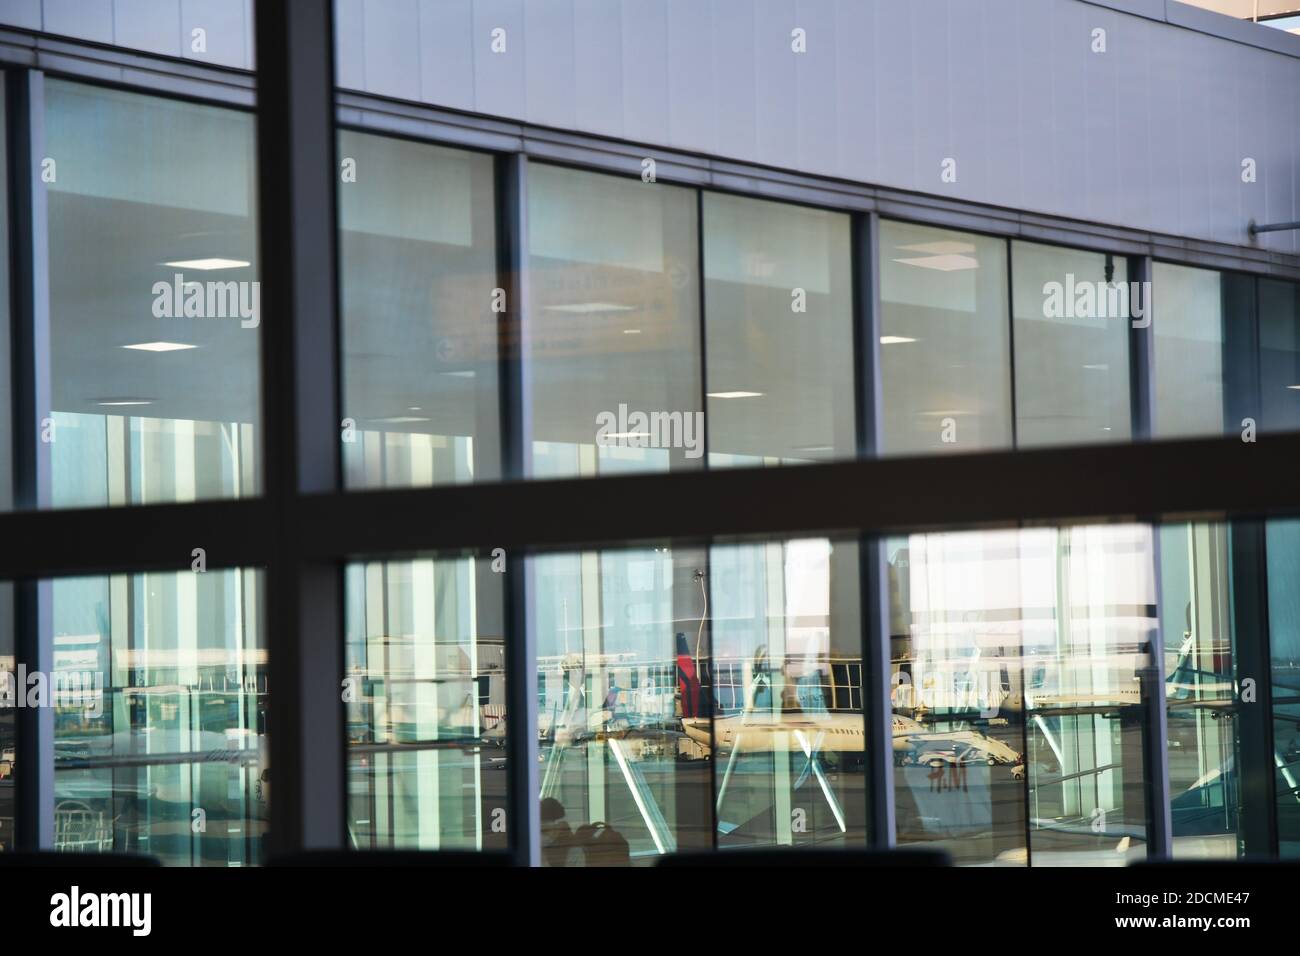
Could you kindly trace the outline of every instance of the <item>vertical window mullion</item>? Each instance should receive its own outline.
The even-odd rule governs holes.
[[[1241,789],[1239,830],[1247,857],[1257,858],[1279,854],[1278,837],[1275,749],[1273,733],[1272,664],[1268,600],[1267,523],[1261,520],[1235,521],[1229,527],[1230,590],[1235,668],[1235,718],[1238,722],[1238,760],[1236,776]],[[1254,698],[1242,700],[1243,680],[1254,680]]]
[[[708,371],[707,280],[706,266],[705,201],[704,190],[698,188],[695,192],[698,290],[699,380],[699,398],[704,426],[702,440],[702,469],[709,470]],[[718,697],[714,683],[717,671],[714,653],[712,621],[706,623],[708,630],[708,684],[711,751],[709,761],[709,790],[707,809],[710,828],[710,846],[713,851],[719,850],[718,838],[720,814],[717,766],[718,739],[716,726]],[[705,540],[700,547],[700,570],[704,574],[702,593],[706,618],[707,609],[714,606],[712,569],[711,564],[712,542]]]
[[[1148,781],[1147,789],[1149,817],[1148,856],[1153,859],[1169,859],[1172,855],[1172,832],[1168,751],[1168,725],[1164,647],[1160,612],[1162,608],[1160,528],[1153,525],[1151,529],[1151,555],[1156,616],[1149,635],[1150,662],[1143,692],[1143,704],[1146,709],[1144,743]],[[1139,320],[1130,319],[1130,368],[1132,441],[1149,441],[1155,433],[1155,382],[1154,295],[1150,292],[1153,269],[1151,256],[1131,257],[1129,273],[1132,289],[1138,289],[1145,315]]]
[[[46,420],[52,415],[47,193],[41,178],[45,152],[44,73],[27,69],[7,74],[11,169],[13,296],[13,487],[15,509],[48,508],[51,504],[51,441],[42,441]],[[54,786],[53,707],[41,706],[16,709],[16,833],[18,849],[32,851],[54,848]],[[53,675],[51,581],[28,580],[15,583],[15,664],[31,672]],[[16,693],[25,694],[28,688],[19,685]]]
[[[1145,290],[1140,293],[1144,316],[1136,325],[1131,317],[1129,323],[1131,437],[1134,442],[1150,440],[1154,432],[1154,373],[1155,363],[1153,330],[1151,326],[1152,306],[1151,295],[1147,292],[1152,276],[1152,259],[1147,256],[1130,257],[1128,271],[1132,289]],[[1130,317],[1134,303],[1130,300]]]
[[[1268,600],[1267,521],[1241,520],[1228,524],[1229,582],[1234,669],[1239,767],[1235,775],[1240,784],[1240,818],[1237,828],[1248,857],[1275,856],[1279,852],[1275,779],[1271,644]],[[1243,419],[1253,418],[1256,431],[1279,426],[1265,419],[1263,353],[1263,292],[1260,278],[1224,276],[1224,375],[1225,432],[1230,435],[1244,430]],[[1254,700],[1241,699],[1245,679],[1254,681]]]
[[[499,314],[498,329],[501,401],[502,476],[505,481],[522,480],[531,473],[533,432],[528,340],[532,328],[529,313],[528,160],[523,153],[498,157],[497,177],[499,280],[506,294],[506,309]],[[505,584],[506,684],[509,812],[508,817],[509,847],[516,865],[540,866],[539,723],[537,692],[537,647],[535,627],[535,573],[532,560],[521,554],[508,567]]]
[[[339,849],[345,845],[346,789],[345,737],[341,687],[344,660],[342,570],[335,561],[305,562],[297,549],[296,507],[300,494],[338,490],[340,483],[340,425],[336,186],[332,1],[299,0],[284,4],[256,5],[258,84],[258,166],[260,239],[267,321],[261,324],[265,488],[279,523],[267,574],[270,755],[276,782],[270,805],[272,853]]]
[[[861,593],[860,602],[864,614],[862,684],[869,800],[869,841],[873,848],[886,849],[895,846],[895,804],[890,683],[890,626],[888,574],[885,539],[864,535],[860,540]],[[854,358],[857,401],[857,441],[859,458],[880,456],[883,437],[883,408],[880,357],[881,319],[880,315],[879,216],[874,212],[854,213],[852,225],[853,292],[855,317]]]

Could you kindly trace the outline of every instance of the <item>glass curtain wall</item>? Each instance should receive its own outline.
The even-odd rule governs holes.
[[[1141,762],[1134,754],[1142,642],[1158,617],[1165,632],[1175,835],[1186,854],[1231,855],[1239,824],[1228,528],[1195,526],[1150,531],[1107,529],[905,538],[889,543],[900,840],[940,842],[968,862],[1114,861],[1142,851]],[[861,843],[868,809],[863,770],[860,557],[854,544],[812,539],[687,549],[655,546],[533,558],[546,831],[553,862],[646,861],[673,848]],[[545,477],[796,463],[854,456],[856,445],[849,215],[535,163],[528,182],[530,324],[520,345],[533,421],[530,476]],[[51,292],[51,501],[58,506],[105,506],[251,495],[257,492],[259,292],[251,115],[51,79],[47,87]],[[245,753],[262,734],[264,652],[258,649],[255,571],[116,576],[51,584],[61,668],[95,664],[104,675],[104,714],[59,714],[60,846],[145,849],[173,861],[245,863],[260,836],[270,771]],[[492,156],[346,130],[340,134],[345,476],[349,488],[420,486],[500,478],[499,281]],[[886,220],[880,235],[880,357],[885,455],[1129,439],[1128,313],[1110,293],[1128,279],[1123,259]],[[504,632],[500,575],[487,559],[443,557],[348,567],[349,821],[353,846],[490,848],[504,843]],[[1242,379],[1242,324],[1258,316],[1258,413],[1265,428],[1294,428],[1300,394],[1295,285],[1156,263],[1155,430],[1158,437],[1221,433]],[[230,738],[219,761],[182,759],[214,732]],[[225,822],[219,838],[183,826],[182,809]],[[0,840],[9,763],[0,714]],[[1285,680],[1286,643],[1274,644],[1274,684]]]

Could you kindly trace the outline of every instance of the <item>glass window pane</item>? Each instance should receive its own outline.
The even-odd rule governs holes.
[[[541,744],[541,833],[543,866],[648,865],[665,853],[710,849],[713,845],[709,751],[710,681],[710,639],[707,603],[707,554],[704,550],[653,548],[541,556],[530,559],[535,582],[539,729]]]
[[[130,852],[155,856],[167,865],[242,866],[260,861],[269,814],[270,784],[266,731],[267,663],[261,621],[261,573],[254,570],[210,570],[201,574],[189,572],[60,579],[40,585],[51,589],[52,633],[55,672],[51,694],[55,710],[55,850],[74,852]]]
[[[52,177],[48,185],[52,403],[49,422],[52,486],[48,491],[54,506],[100,506],[248,496],[258,491],[260,285],[258,281],[254,117],[249,113],[52,80],[46,84],[46,130]]]
[[[868,843],[858,550],[856,543],[811,539],[738,545],[655,547],[533,557],[541,752],[543,865],[647,865],[672,852],[769,846],[863,848]]]
[[[899,454],[1010,447],[1013,438],[1012,421],[1006,249],[1004,240],[893,221],[880,221],[881,336],[880,353],[884,412],[882,454]]]
[[[1224,374],[1223,361],[1224,330],[1222,277],[1218,272],[1156,262],[1153,269],[1153,312],[1155,399],[1153,430],[1158,437],[1222,434],[1224,429]]]
[[[1278,856],[1292,859],[1300,857],[1300,590],[1294,585],[1300,578],[1300,521],[1291,519],[1266,522],[1268,623],[1271,660],[1272,717],[1275,773],[1273,782],[1277,810]]]
[[[0,706],[0,853],[12,851],[15,847],[15,805],[14,774],[17,757],[16,748],[16,708],[12,705],[18,692],[13,624],[14,620],[13,585],[8,582],[0,582],[0,700],[5,701]]]
[[[466,557],[349,564],[346,570],[345,712],[348,749],[348,844],[355,849],[502,850],[507,847],[506,710],[503,574],[493,572],[490,561]]]
[[[856,450],[853,373],[853,325],[849,217],[843,214],[716,193],[703,194],[709,463],[714,466],[797,462],[853,457]]]
[[[1161,615],[1165,660],[1171,824],[1176,858],[1234,858],[1239,855],[1243,792],[1238,728],[1237,673],[1230,578],[1230,528],[1222,524],[1168,525],[1160,529]]]
[[[698,271],[697,194],[689,189],[533,163],[529,171],[528,200],[531,323],[524,346],[525,375],[529,381],[534,431],[532,474],[539,477],[574,476],[619,471],[659,471],[700,466],[703,450]]]
[[[344,130],[339,133],[339,155],[355,163],[356,178],[339,186],[343,396],[343,460],[346,485],[351,488],[418,486],[499,479],[500,475],[497,320],[492,297],[498,284],[492,156]]]
[[[1128,346],[1130,290],[1127,281],[1127,263],[1124,258],[1027,242],[1012,242],[1016,427],[1016,444],[1021,447],[1067,444],[1086,444],[1129,439],[1131,432]]]
[[[1300,429],[1300,287],[1293,283],[1261,278],[1259,282],[1260,364],[1262,402],[1260,423],[1261,430],[1290,431]]]
[[[0,707],[0,853],[14,850],[14,767],[16,759],[15,709]],[[9,229],[0,226],[0,424],[7,428],[12,421],[10,296],[9,273]],[[13,589],[9,582],[0,582],[0,682],[15,671],[13,620]],[[0,513],[13,507],[12,440],[0,441]],[[8,182],[8,148],[0,149],[0,224],[9,223]],[[0,73],[0,142],[7,143],[3,131],[7,129],[4,75]],[[11,683],[0,684],[0,695],[8,694]]]
[[[718,676],[712,742],[719,849],[770,846],[864,848],[868,842],[865,727],[861,696],[862,642],[857,545],[847,542],[811,539],[713,547],[711,554],[714,636],[713,672]]]
[[[1150,530],[1139,525],[915,535],[889,541],[893,728],[897,833],[899,844],[927,844],[946,849],[960,865],[1121,865],[1146,853],[1143,755],[1138,675],[1149,662],[1146,648],[1154,626],[1155,584]]]
[[[0,229],[0,422],[7,430],[13,421],[11,372],[12,364],[11,344],[13,331],[10,318],[11,290],[9,278],[10,248],[8,224],[10,220],[8,180],[8,146],[6,132],[8,128],[4,75],[0,75],[0,143],[6,148],[0,149],[0,224],[4,224]],[[13,507],[13,440],[0,441],[0,512],[7,511]]]

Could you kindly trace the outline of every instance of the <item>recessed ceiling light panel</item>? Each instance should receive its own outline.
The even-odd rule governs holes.
[[[215,257],[186,260],[169,261],[162,264],[166,266],[179,269],[190,269],[200,271],[210,271],[250,267],[251,263],[247,261]]]
[[[166,352],[193,349],[198,347],[191,344],[161,341],[154,341],[121,346],[125,349],[152,352]]]

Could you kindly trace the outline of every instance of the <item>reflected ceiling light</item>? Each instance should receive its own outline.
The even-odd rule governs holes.
[[[760,397],[765,393],[748,391],[725,391],[721,392],[706,393],[709,398],[727,399]]]
[[[1109,370],[1109,365],[1104,363],[1100,364],[1086,364],[1081,367],[1087,370]]]
[[[422,411],[422,407],[416,406],[411,406],[406,410],[411,411]]]
[[[974,253],[976,249],[974,244],[956,241],[936,241],[932,242],[904,245],[896,248],[905,251],[923,252],[932,255],[942,255]]]
[[[198,348],[191,344],[161,341],[154,341],[121,346],[126,349],[154,352],[166,352]]]
[[[1300,385],[1291,385],[1286,387],[1288,388],[1286,389],[1293,390],[1300,390]]]
[[[132,406],[144,406],[153,404],[153,400],[133,399],[124,399],[120,400],[110,400],[98,401],[96,405],[107,407]]]
[[[897,263],[945,272],[959,271],[975,269],[979,267],[978,260],[969,256],[957,254],[946,254],[940,255],[893,259]]]
[[[207,271],[249,267],[251,263],[247,261],[215,257],[187,260],[167,261],[163,265],[174,268]]]
[[[473,370],[454,370],[452,371],[439,372],[440,375],[462,378],[474,378],[477,373]]]
[[[426,422],[432,420],[426,417],[410,416],[392,416],[390,417],[370,419],[371,422],[379,424],[400,424]]]
[[[624,329],[622,334],[631,335],[641,334],[641,329]]]
[[[544,306],[544,311],[584,314],[612,312],[618,312],[635,311],[634,306],[613,303],[599,302],[590,302],[588,303],[576,303]]]
[[[976,412],[965,410],[947,409],[949,410],[935,410],[923,411],[918,414],[924,416],[937,417],[974,415]]]
[[[880,344],[885,345],[913,343],[917,341],[915,338],[901,336],[887,335],[880,338]]]
[[[794,446],[793,450],[803,452],[830,452],[834,451],[834,446],[830,445],[807,445],[803,446]]]

